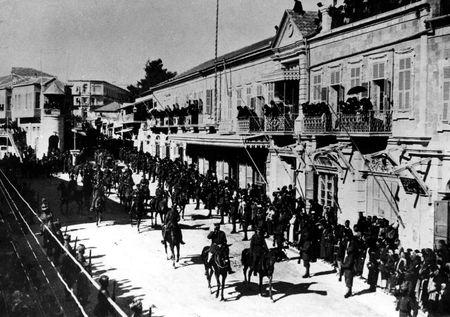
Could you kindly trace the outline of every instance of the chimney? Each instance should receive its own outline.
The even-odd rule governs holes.
[[[294,0],[294,4],[293,11],[298,14],[303,15],[304,13],[303,7],[301,1],[297,0]]]

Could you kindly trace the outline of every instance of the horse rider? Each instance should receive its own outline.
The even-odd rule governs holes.
[[[226,235],[224,231],[220,230],[220,223],[215,223],[214,226],[214,230],[209,233],[207,237],[207,238],[211,240],[211,245],[208,254],[208,263],[212,261],[213,256],[222,248],[224,248],[224,251],[226,255],[228,268],[227,267],[229,275],[230,274],[234,273],[234,271],[232,271],[230,262],[229,257],[229,250]]]
[[[164,220],[164,238],[166,235],[168,231],[169,233],[169,230],[173,230],[177,234],[180,241],[180,244],[186,244],[183,240],[181,228],[179,226],[180,216],[175,205],[168,211],[168,212]],[[164,241],[161,242],[164,243]]]
[[[269,250],[267,245],[265,239],[263,231],[261,227],[257,227],[255,232],[251,239],[250,244],[250,253],[252,257],[252,263],[253,273],[256,277],[257,271],[257,269],[260,263],[261,263],[262,266],[264,262],[262,260],[265,253]],[[262,269],[264,269],[263,266]]]

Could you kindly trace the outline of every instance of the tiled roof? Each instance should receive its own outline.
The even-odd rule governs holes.
[[[112,102],[108,104],[99,108],[95,109],[94,112],[118,112],[120,109],[122,105],[120,103],[116,102]]]
[[[307,38],[314,35],[318,32],[318,12],[312,11],[307,11],[302,14],[297,13],[292,10],[285,10],[289,16],[299,29],[303,37]]]
[[[255,43],[242,48],[223,55],[218,57],[217,59],[219,62],[223,60],[227,61],[231,59],[236,58],[255,51],[266,48],[269,48],[274,37],[271,37]],[[190,75],[195,74],[204,70],[214,67],[214,59],[211,59],[188,70],[176,76],[151,88],[157,88],[163,86],[179,79]]]
[[[18,67],[12,67],[11,74],[12,74],[25,77],[38,77],[42,76],[45,77],[55,77],[55,76],[48,74],[32,68]]]
[[[65,87],[64,83],[63,83],[57,79],[56,79],[52,81],[45,90],[44,93],[46,95],[64,95],[65,93]]]

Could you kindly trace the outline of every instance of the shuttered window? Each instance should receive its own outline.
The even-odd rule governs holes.
[[[361,80],[360,76],[361,68],[359,67],[352,67],[350,70],[350,88],[351,88],[362,85],[361,84]]]
[[[412,95],[411,90],[412,86],[411,82],[412,68],[411,58],[410,57],[406,58],[399,59],[399,72],[398,95],[398,108],[401,110],[405,110],[411,108],[411,99]]]
[[[246,92],[246,106],[251,107],[252,91],[252,87],[247,87]]]
[[[383,62],[377,62],[373,64],[373,71],[372,76],[373,80],[382,79],[386,78],[385,77],[385,63]]]
[[[443,90],[443,106],[442,117],[442,121],[447,122],[449,122],[450,100],[450,66],[448,67],[444,67],[444,71]]]
[[[274,100],[274,85],[275,87],[274,83],[269,83],[268,86],[268,101],[269,103]]]
[[[313,78],[313,101],[316,102],[320,101],[322,100],[321,96],[322,97],[321,85],[322,85],[321,75],[320,74],[318,75],[314,75]]]
[[[206,89],[206,102],[205,113],[207,114],[211,114],[212,110],[213,91],[212,89],[208,89],[207,91]]]
[[[323,206],[327,206],[331,207],[335,205],[335,200],[337,184],[337,176],[334,174],[318,174],[318,183],[319,187],[318,194],[319,195],[318,199],[319,203]]]
[[[340,70],[334,70],[332,71],[331,72],[331,77],[330,81],[331,85],[340,85],[341,83],[341,74]]]
[[[236,90],[237,106],[238,107],[242,106],[242,88],[239,88]]]

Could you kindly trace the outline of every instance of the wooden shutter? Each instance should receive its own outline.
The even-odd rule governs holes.
[[[305,171],[305,197],[307,200],[311,199],[315,200],[316,198],[317,178],[317,176],[314,171]]]
[[[444,72],[443,93],[443,104],[442,121],[447,122],[449,121],[450,95],[450,67],[444,67]]]
[[[386,111],[390,110],[391,98],[391,82],[388,80],[384,80],[384,93],[383,106],[383,110]]]

